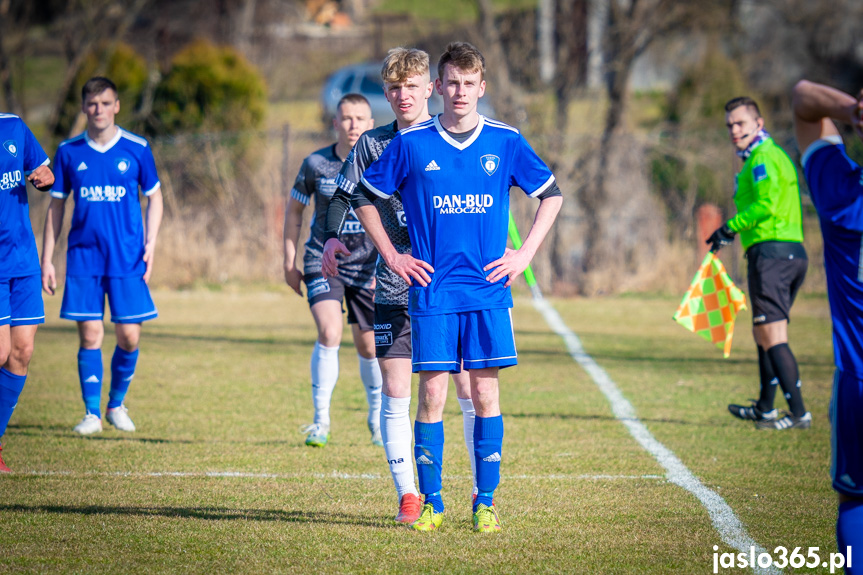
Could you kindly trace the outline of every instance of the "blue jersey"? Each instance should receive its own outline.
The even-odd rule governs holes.
[[[0,152],[0,279],[22,277],[40,273],[38,253],[29,215],[29,207],[26,186],[26,177],[36,168],[48,164],[50,160],[29,129],[19,117],[11,114],[0,114],[0,143],[3,148]]]
[[[824,263],[833,327],[833,341],[836,366],[842,371],[863,379],[863,170],[847,156],[841,137],[835,136],[812,143],[802,158],[805,176],[810,189],[811,197],[819,216],[824,246]]]
[[[122,277],[143,276],[146,266],[143,260],[145,242],[139,190],[147,196],[156,192],[160,186],[151,149],[145,139],[118,128],[117,135],[104,146],[99,146],[85,133],[62,143],[56,153],[55,183],[50,194],[56,198],[65,198],[73,193],[75,205],[69,234],[67,256],[67,276],[91,276]]]
[[[553,185],[554,175],[515,128],[480,116],[478,125],[472,135],[463,142],[455,141],[440,125],[438,117],[400,131],[383,153],[363,174],[362,183],[377,196],[387,198],[399,190],[404,209],[414,257],[427,262],[435,269],[428,287],[414,285],[410,288],[409,311],[410,315],[436,315],[459,312],[512,307],[512,296],[504,278],[494,283],[487,282],[484,267],[504,254],[507,240],[510,187],[517,186],[534,198]]]

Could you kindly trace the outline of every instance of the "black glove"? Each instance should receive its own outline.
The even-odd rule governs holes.
[[[706,240],[706,243],[711,245],[710,250],[711,252],[715,252],[719,250],[723,247],[731,245],[733,243],[736,232],[732,231],[726,224],[714,231],[712,235]]]

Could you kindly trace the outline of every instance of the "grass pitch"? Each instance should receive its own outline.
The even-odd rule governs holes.
[[[80,438],[70,431],[83,414],[75,363],[77,348],[74,324],[58,320],[59,297],[48,300],[48,323],[39,330],[31,374],[5,438],[4,458],[17,473],[0,478],[0,572],[245,573],[438,573],[711,573],[715,545],[727,552],[703,507],[691,494],[665,480],[663,469],[632,439],[588,376],[576,365],[527,299],[518,299],[514,311],[520,366],[502,371],[502,402],[506,430],[501,484],[496,497],[505,530],[497,536],[470,532],[470,469],[461,434],[461,415],[452,388],[445,415],[444,496],[448,512],[440,532],[417,534],[390,523],[397,504],[382,449],[370,445],[364,396],[349,335],[341,350],[341,375],[333,400],[332,444],[320,450],[305,447],[298,427],[312,417],[308,363],[315,332],[305,301],[289,293],[249,289],[233,292],[157,292],[160,319],[145,326],[138,370],[126,402],[139,431],[128,435],[109,428],[96,437]],[[553,301],[556,308],[596,361],[608,371],[653,434],[732,507],[750,534],[765,549],[820,546],[822,555],[834,551],[835,498],[830,487],[828,405],[833,370],[827,299],[807,296],[794,305],[790,342],[801,366],[805,400],[815,419],[809,431],[761,432],[729,416],[724,405],[757,395],[757,364],[746,312],[740,317],[732,359],[670,321],[677,299],[640,297]],[[114,340],[109,327],[103,352],[107,376]]]

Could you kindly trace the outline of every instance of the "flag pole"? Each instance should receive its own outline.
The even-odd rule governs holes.
[[[530,263],[524,272],[524,278],[535,300],[536,299],[541,299],[542,295],[531,267]],[[509,221],[508,232],[513,245],[516,250],[520,249],[523,244],[511,211],[509,213]]]

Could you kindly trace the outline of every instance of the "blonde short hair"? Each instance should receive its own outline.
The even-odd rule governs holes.
[[[381,71],[381,78],[385,84],[398,84],[413,76],[429,75],[429,57],[427,53],[419,49],[411,48],[398,47],[390,50],[385,59]]]

